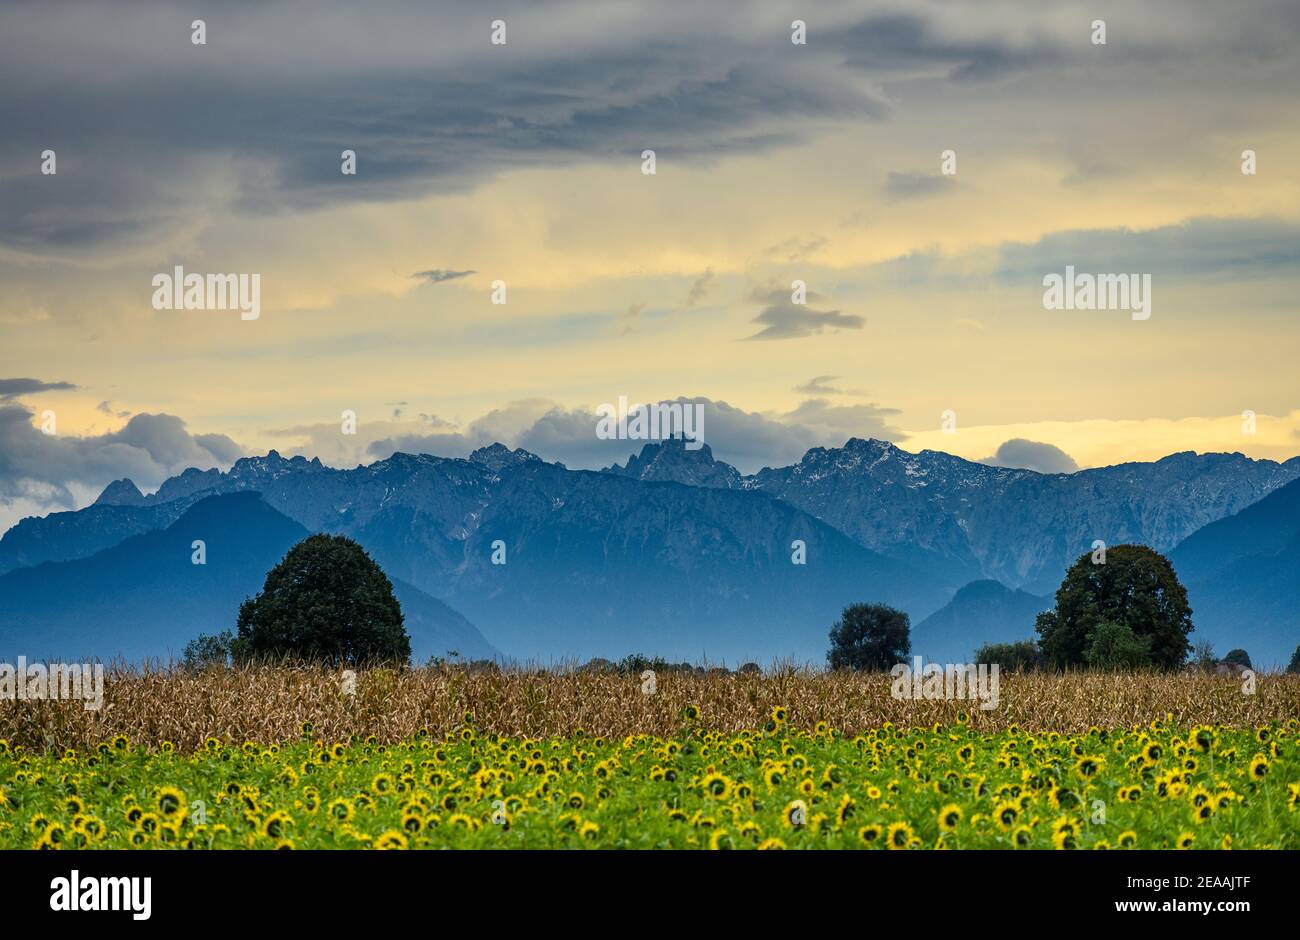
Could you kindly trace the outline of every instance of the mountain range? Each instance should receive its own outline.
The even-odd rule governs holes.
[[[348,470],[272,452],[239,460],[227,471],[189,469],[146,496],[129,480],[114,481],[89,508],[20,521],[0,541],[0,650],[94,643],[100,655],[163,655],[197,634],[231,626],[238,606],[298,535],[317,530],[348,535],[364,545],[430,624],[421,653],[507,656],[548,662],[632,653],[729,663],[785,657],[816,662],[824,659],[829,625],[843,605],[864,599],[890,602],[912,614],[916,652],[960,662],[984,642],[1028,638],[1068,565],[1100,539],[1110,545],[1136,541],[1170,553],[1191,594],[1198,631],[1226,648],[1252,642],[1255,658],[1285,661],[1300,637],[1292,615],[1300,541],[1300,457],[1282,463],[1230,454],[1175,454],[1160,460],[1057,475],[989,466],[935,451],[907,452],[885,441],[852,439],[840,448],[813,448],[796,464],[745,476],[703,447],[691,451],[680,439],[648,444],[624,464],[597,471],[573,470],[497,443],[463,459],[404,454]],[[187,535],[217,522],[211,500],[231,494],[258,494],[257,510],[249,509],[240,572],[219,587],[215,581],[189,599],[174,597],[197,588],[171,556],[190,568]]]

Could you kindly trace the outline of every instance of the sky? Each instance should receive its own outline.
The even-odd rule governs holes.
[[[704,443],[745,472],[796,462],[808,448],[868,437],[1053,473],[1197,450],[1280,460],[1300,454],[1300,309],[1300,7],[1293,2],[833,3],[544,2],[479,4],[297,2],[13,4],[0,6],[0,531],[22,516],[84,506],[111,480],[128,476],[147,492],[186,466],[218,466],[271,449],[353,467],[405,449],[455,457],[497,440],[579,468],[622,462],[640,443],[595,438],[600,404],[686,399],[705,406]],[[245,320],[238,309],[155,309],[154,277],[174,271],[259,276],[260,315]],[[1150,276],[1150,316],[1138,320],[1127,309],[1048,309],[1043,278],[1074,271]],[[355,174],[342,173],[344,150],[355,153]],[[343,412],[356,413],[356,434],[344,433]]]

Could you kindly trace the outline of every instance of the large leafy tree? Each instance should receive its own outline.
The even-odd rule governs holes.
[[[376,662],[408,662],[411,651],[403,615],[388,578],[361,546],[346,537],[313,534],[292,547],[281,562],[268,573],[262,592],[242,604],[237,618],[239,654],[259,658],[279,656],[330,663],[334,665]]]
[[[1149,665],[1164,669],[1175,669],[1185,661],[1191,646],[1188,637],[1193,627],[1187,595],[1167,558],[1148,547],[1139,545],[1120,545],[1107,550],[1104,563],[1094,563],[1091,554],[1083,554],[1068,571],[1056,594],[1056,609],[1038,615],[1036,627],[1046,660],[1059,668],[1084,665],[1099,629],[1106,624],[1125,625],[1139,641],[1150,643]]]
[[[907,613],[883,604],[858,603],[846,607],[830,631],[831,648],[827,657],[829,666],[834,669],[886,671],[910,654],[910,622]]]

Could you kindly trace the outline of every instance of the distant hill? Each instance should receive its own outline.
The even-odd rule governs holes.
[[[1008,588],[997,581],[979,580],[962,587],[948,604],[912,628],[913,655],[922,655],[928,660],[957,663],[974,662],[974,652],[985,643],[1007,643],[1023,640],[1036,640],[1035,621],[1037,613],[1054,607],[1054,599]]]
[[[179,656],[185,644],[197,635],[234,628],[240,602],[261,590],[267,572],[309,531],[268,506],[256,493],[219,495],[197,501],[167,528],[129,537],[115,546],[74,561],[46,563],[0,575],[0,660],[13,663],[17,656],[84,661],[87,657],[122,658],[133,662]],[[394,591],[403,609],[416,660],[454,649],[471,658],[490,658],[496,651],[465,618],[415,587],[394,579]],[[206,565],[193,565],[191,543],[198,538],[206,544]]]
[[[1256,666],[1286,665],[1300,640],[1300,480],[1283,487],[1234,515],[1207,525],[1188,537],[1169,556],[1188,591],[1196,630],[1192,640],[1210,639],[1220,655],[1233,648],[1246,648]]]

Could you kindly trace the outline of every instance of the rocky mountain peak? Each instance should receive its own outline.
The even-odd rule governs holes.
[[[684,438],[674,437],[663,441],[644,444],[640,453],[629,458],[626,466],[614,465],[608,468],[604,472],[646,481],[670,481],[688,485],[727,489],[738,489],[742,487],[742,475],[731,465],[715,459],[709,446],[705,443],[696,449],[689,449]]]
[[[541,458],[537,455],[520,448],[512,450],[498,441],[490,445],[476,449],[469,456],[470,461],[482,465],[495,474],[508,467],[530,462],[541,462]]]
[[[93,505],[119,505],[134,506],[143,505],[146,498],[130,478],[123,478],[112,482],[107,486],[95,501]]]

